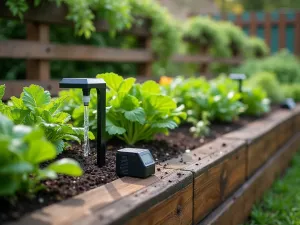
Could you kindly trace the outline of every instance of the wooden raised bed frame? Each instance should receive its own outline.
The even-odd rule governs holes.
[[[300,105],[292,111],[284,110],[279,110],[264,118],[250,124],[238,130],[227,134],[203,146],[183,155],[183,164],[181,157],[172,159],[157,166],[158,170],[155,175],[145,179],[139,179],[124,177],[60,203],[54,204],[32,213],[11,224],[128,224],[132,225],[140,224],[239,224],[246,220],[254,203],[261,198],[265,190],[269,188],[273,182],[284,170],[300,145]]]

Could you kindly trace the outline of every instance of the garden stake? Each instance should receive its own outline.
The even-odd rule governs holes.
[[[242,93],[242,86],[243,80],[247,79],[246,78],[245,74],[230,74],[230,78],[233,80],[237,80],[239,85],[239,93]]]
[[[97,92],[97,141],[96,145],[97,153],[97,164],[100,168],[105,165],[106,155],[106,144],[104,138],[105,127],[106,121],[106,84],[103,79],[87,78],[63,78],[59,84],[59,88],[81,88],[83,92],[83,100],[84,106],[88,106],[90,99],[90,88],[96,88]]]

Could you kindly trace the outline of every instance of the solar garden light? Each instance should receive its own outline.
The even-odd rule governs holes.
[[[242,93],[242,86],[243,80],[247,79],[246,78],[245,74],[230,74],[230,78],[233,80],[237,80],[239,85],[239,92]]]
[[[127,176],[134,177],[142,178],[146,178],[150,176],[155,173],[155,162],[150,151],[148,149],[128,148],[123,148],[125,149],[118,150],[116,156],[116,172],[119,177]]]
[[[104,138],[106,118],[106,84],[103,79],[87,78],[64,78],[60,81],[59,86],[61,88],[81,88],[83,93],[83,102],[84,106],[88,106],[90,101],[90,89],[96,88],[97,92],[97,141],[96,145],[97,153],[97,164],[100,168],[105,165],[106,155],[106,146]]]

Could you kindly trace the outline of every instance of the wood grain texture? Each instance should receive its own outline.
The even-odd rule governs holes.
[[[15,40],[7,40],[5,41],[0,41],[0,58],[23,58],[27,59],[56,60],[73,60],[88,61],[111,62],[147,62],[152,60],[152,53],[146,50],[138,49],[127,49],[105,48],[99,48],[94,46],[78,45],[70,45],[48,44],[33,41]]]
[[[163,169],[154,175],[146,179],[142,179],[126,177],[119,179],[107,184],[91,190],[77,196],[71,199],[54,204],[51,205],[22,218],[22,220],[11,224],[53,224],[57,225],[66,224],[73,224],[79,221],[83,221],[87,218],[90,219],[94,216],[92,214],[96,211],[98,211],[107,205],[146,187],[159,182],[169,176],[173,172],[167,169]]]
[[[26,63],[26,79],[31,80],[35,80],[46,81],[50,80],[50,66],[48,61],[46,60],[42,60],[36,59],[38,60],[27,60]],[[26,32],[27,40],[31,41],[35,41],[46,44],[49,43],[49,26],[44,24],[37,24],[29,23],[27,24],[26,25]]]
[[[275,179],[287,168],[288,164],[292,157],[298,149],[300,144],[300,135],[298,132],[294,137],[289,140],[284,147],[280,149],[277,153],[270,158],[265,165],[258,170],[248,181],[243,184],[241,188],[237,191],[229,198],[215,210],[210,214],[202,221],[201,221],[200,225],[208,225],[212,224],[217,225],[235,225],[242,224],[248,217],[251,212],[251,208],[254,203],[261,199],[266,190],[270,188]]]
[[[193,177],[191,172],[185,171],[181,171],[179,177],[178,172],[173,174],[162,180],[139,191],[134,194],[120,200],[98,211],[94,211],[94,220],[86,224],[101,224],[105,225],[108,224],[112,225],[119,224],[145,224],[149,225],[158,224],[192,224],[193,194]]]

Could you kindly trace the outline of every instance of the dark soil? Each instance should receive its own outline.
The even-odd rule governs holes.
[[[78,161],[85,172],[83,176],[79,178],[64,176],[59,176],[59,178],[55,180],[48,180],[44,182],[45,189],[37,193],[34,198],[17,197],[14,201],[0,198],[0,224],[4,222],[20,218],[24,214],[59,201],[69,198],[117,179],[119,179],[115,172],[115,161],[116,151],[125,147],[131,147],[117,140],[110,140],[107,144],[107,154],[106,165],[102,168],[98,168],[96,164],[95,143],[91,143],[92,154],[87,157],[83,157],[82,147],[77,144],[72,144],[72,147],[61,154],[58,158],[72,158]],[[237,122],[229,124],[212,124],[211,129],[211,135],[204,138],[194,138],[189,131],[190,125],[186,124],[171,132],[170,132],[169,136],[159,135],[152,141],[145,143],[138,143],[133,147],[142,148],[146,148],[151,151],[156,162],[159,163],[179,155],[187,149],[191,150],[204,144],[226,133],[239,128],[255,119],[250,117],[244,117]]]

